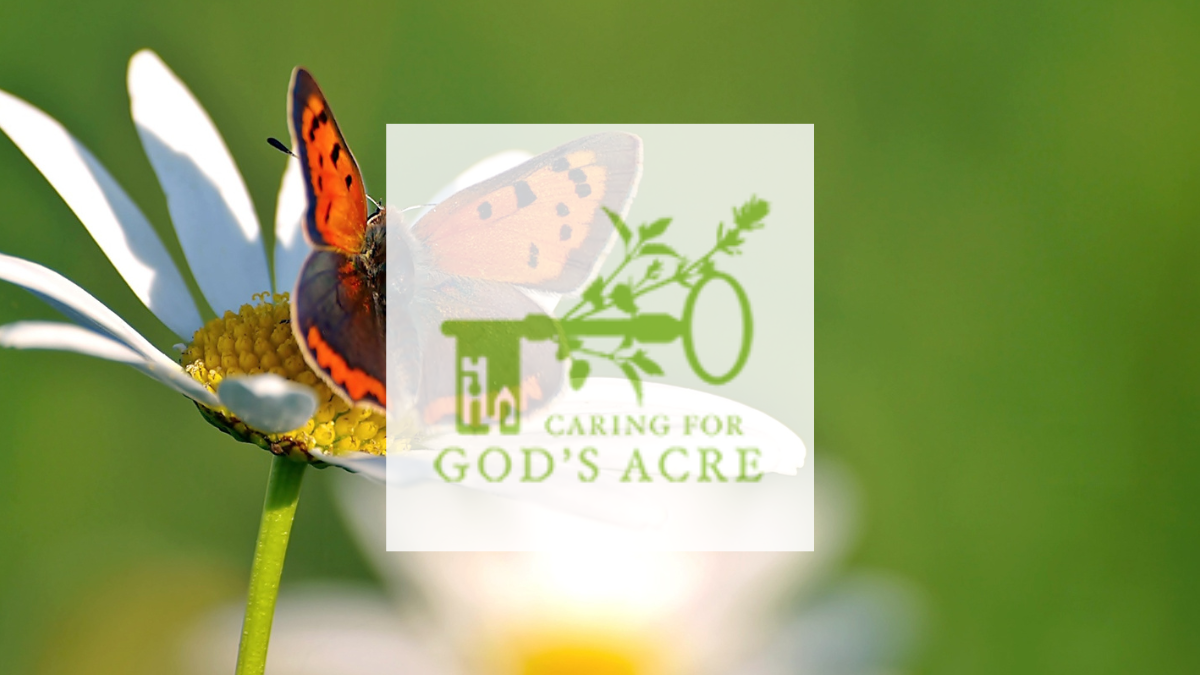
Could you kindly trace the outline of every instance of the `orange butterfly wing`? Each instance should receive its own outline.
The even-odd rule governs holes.
[[[360,252],[363,246],[368,216],[366,195],[360,171],[341,133],[326,100],[311,74],[303,68],[297,68],[293,74],[289,97],[289,115],[293,143],[303,170],[309,207],[305,219],[307,236],[314,246],[335,248],[347,252]]]
[[[290,130],[303,175],[308,205],[305,214],[305,229],[308,240],[316,249],[304,261],[292,299],[292,329],[306,361],[332,388],[355,403],[382,410],[386,406],[384,272],[386,256],[383,213],[368,221],[367,201],[360,171],[339,129],[329,105],[312,76],[302,67],[294,71],[288,97]]]
[[[602,206],[624,215],[632,199],[641,173],[641,140],[632,134],[613,132],[584,137],[543,154],[515,168],[463,190],[436,206],[415,225],[414,234],[425,246],[436,268],[453,274],[559,292],[575,291],[591,278],[613,238],[614,229]]]

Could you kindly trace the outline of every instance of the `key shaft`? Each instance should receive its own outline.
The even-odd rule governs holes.
[[[682,323],[677,319],[667,314],[657,313],[639,314],[629,319],[578,319],[564,321],[562,325],[565,333],[569,336],[586,337],[629,337],[641,343],[669,343],[678,339],[682,334]]]

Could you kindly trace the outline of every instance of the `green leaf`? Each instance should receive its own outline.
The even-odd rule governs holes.
[[[643,246],[640,250],[639,256],[660,255],[666,255],[679,258],[679,254],[671,247],[665,244],[659,243],[651,243]]]
[[[660,275],[663,265],[661,260],[655,259],[651,265],[647,268],[645,278],[651,280],[657,279]]]
[[[642,383],[641,378],[636,369],[627,362],[622,362],[620,366],[625,375],[632,385],[636,393],[639,406],[642,404]]]
[[[661,218],[648,225],[639,226],[639,241],[644,242],[658,237],[665,233],[672,220],[671,218]]]
[[[590,373],[590,363],[582,359],[574,359],[571,366],[569,374],[571,387],[577,391],[582,387]]]
[[[606,212],[627,248],[632,237],[632,233],[630,229],[623,220],[620,215],[604,206],[604,211]]]
[[[647,356],[644,350],[638,350],[634,355],[631,360],[634,364],[647,374],[656,376],[664,374],[662,368],[654,361]]]
[[[761,229],[765,224],[760,223],[769,213],[769,203],[754,196],[753,195],[742,207],[734,209],[734,219],[737,224],[739,229],[748,230]]]
[[[581,296],[583,300],[592,303],[594,307],[598,310],[603,308],[603,295],[605,283],[603,277],[599,277],[589,286]]]
[[[720,249],[727,250],[736,247],[745,242],[741,235],[741,231],[737,229],[733,229],[726,233],[726,235],[719,244]]]
[[[633,294],[631,286],[627,283],[622,283],[613,288],[610,298],[615,306],[619,309],[631,315],[636,314],[638,310],[633,298]]]

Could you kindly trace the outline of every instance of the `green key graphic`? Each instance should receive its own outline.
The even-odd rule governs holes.
[[[520,342],[591,337],[617,337],[640,344],[663,344],[682,339],[686,357],[693,371],[703,380],[711,384],[722,384],[736,377],[747,361],[753,336],[753,321],[748,299],[741,285],[728,275],[716,271],[694,285],[685,302],[682,320],[665,313],[643,313],[627,319],[571,319],[560,321],[545,314],[531,314],[520,320],[453,320],[442,322],[442,333],[456,339],[456,396],[457,430],[464,434],[487,434],[489,429],[488,418],[499,423],[501,434],[514,434],[519,432],[521,389]],[[742,339],[737,357],[732,367],[725,373],[715,376],[702,366],[695,350],[693,323],[696,302],[702,290],[713,280],[721,280],[733,290],[738,300],[741,321]]]
[[[449,320],[442,323],[442,333],[456,340],[456,412],[458,432],[465,434],[488,434],[491,422],[498,423],[502,434],[518,434],[522,404],[520,355],[521,341],[555,341],[559,344],[558,359],[572,358],[571,384],[578,389],[591,371],[589,362],[580,356],[606,359],[618,366],[630,381],[641,401],[641,372],[661,376],[662,370],[642,349],[631,355],[624,351],[636,344],[666,344],[680,339],[690,368],[706,383],[721,385],[737,376],[746,364],[753,337],[753,321],[748,297],[741,285],[731,276],[716,269],[714,260],[717,255],[739,256],[747,234],[763,228],[769,208],[767,202],[754,197],[733,211],[733,225],[718,224],[715,245],[704,255],[691,261],[666,245],[653,240],[663,235],[672,221],[668,217],[638,227],[635,233],[616,212],[607,213],[624,246],[624,259],[611,275],[599,277],[582,293],[581,301],[561,319],[542,314],[532,314],[518,320]],[[697,301],[704,289],[716,281],[730,287],[738,301],[742,340],[733,366],[723,374],[713,374],[704,367],[697,356],[693,326]],[[664,313],[641,313],[636,299],[670,284],[689,288],[680,319]],[[621,338],[620,346],[608,354],[583,347],[583,338]],[[626,318],[591,318],[608,309],[623,312]],[[617,280],[639,266],[644,268],[639,279]]]

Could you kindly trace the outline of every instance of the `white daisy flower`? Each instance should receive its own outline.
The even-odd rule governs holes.
[[[817,525],[822,536],[816,553],[625,553],[594,551],[578,554],[397,554],[384,552],[383,491],[339,482],[338,499],[386,586],[386,593],[343,585],[322,585],[285,593],[280,600],[269,671],[275,675],[341,675],[419,673],[423,675],[646,675],[702,674],[773,675],[862,675],[892,672],[904,664],[920,632],[919,596],[903,581],[887,575],[837,569],[852,541],[856,494],[846,472],[826,466],[821,470]],[[227,672],[236,641],[237,607],[228,607],[202,619],[186,642],[183,672],[204,675]],[[751,503],[725,504],[739,519],[749,521],[766,517]]]
[[[225,432],[279,454],[338,465],[383,481],[386,426],[384,416],[363,408],[353,410],[310,371],[296,348],[288,319],[287,297],[309,248],[301,232],[306,203],[298,161],[289,159],[278,196],[275,221],[274,280],[270,276],[258,221],[244,182],[220,134],[193,95],[155,53],[144,49],[130,60],[128,78],[133,121],[166,196],[170,216],[189,267],[205,300],[221,315],[205,323],[180,273],[151,224],[109,172],[61,124],[25,101],[0,90],[0,126],[62,196],[139,299],[184,342],[179,360],[169,357],[89,293],[61,275],[36,263],[0,254],[0,279],[28,289],[67,315],[75,323],[24,321],[0,327],[0,347],[73,351],[130,365],[195,401],[205,418]],[[747,424],[758,424],[780,450],[779,472],[793,474],[806,453],[799,437],[763,414],[746,409]],[[488,157],[462,173],[431,200],[430,204],[531,158],[527,152],[511,151]],[[630,403],[604,391],[619,392],[625,385],[597,378],[582,392],[566,392],[559,407],[622,412]],[[664,398],[736,407],[727,399],[646,383],[648,393],[664,387]],[[419,452],[407,458],[418,476],[427,474],[432,462]],[[557,294],[530,293],[548,312],[559,299]],[[437,437],[424,439],[424,446],[437,447]]]
[[[272,281],[255,211],[241,176],[218,130],[189,90],[154,52],[143,50],[132,57],[127,74],[133,121],[164,192],[178,240],[201,293],[219,316],[206,323],[164,245],[139,208],[95,157],[57,121],[23,100],[0,90],[0,127],[44,175],[84,225],[136,296],[183,341],[178,360],[165,354],[92,295],[63,276],[36,263],[0,254],[0,279],[29,290],[65,314],[75,323],[24,321],[0,327],[0,346],[71,351],[128,364],[195,402],[207,420],[236,438],[293,458],[354,466],[356,456],[385,453],[383,416],[366,409],[351,409],[310,371],[296,347],[289,323],[288,295],[308,248],[300,229],[306,204],[297,161],[289,161],[278,197],[276,216],[275,277]]]

